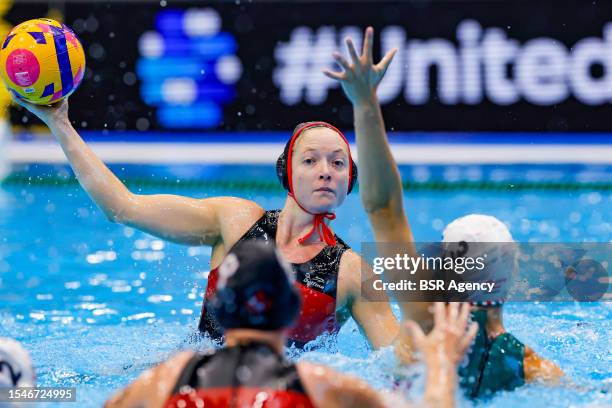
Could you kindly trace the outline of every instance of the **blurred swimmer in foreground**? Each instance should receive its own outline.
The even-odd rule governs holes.
[[[366,31],[361,55],[358,54],[351,39],[346,40],[350,56],[350,62],[336,52],[335,57],[343,72],[325,70],[326,75],[339,81],[346,95],[354,107],[354,121],[360,165],[360,196],[373,228],[376,241],[380,243],[396,243],[405,245],[411,257],[417,257],[414,240],[403,205],[403,192],[400,174],[392,155],[387,139],[381,110],[375,91],[390,63],[372,64],[373,30],[370,26]],[[564,373],[553,363],[544,359],[505,330],[502,318],[503,299],[494,302],[473,305],[472,318],[479,323],[479,331],[475,345],[469,355],[469,364],[461,369],[462,385],[470,396],[474,397],[490,393],[500,389],[512,389],[528,381],[539,379],[556,379]],[[501,221],[489,216],[471,215],[452,221],[444,231],[443,242],[513,242],[509,231]]]
[[[408,407],[407,403],[399,394],[377,392],[361,379],[340,373],[326,366],[305,362],[292,363],[285,358],[283,353],[288,328],[297,317],[300,309],[301,296],[293,281],[293,271],[273,246],[251,241],[236,244],[220,265],[216,292],[210,300],[210,310],[225,330],[225,347],[205,353],[182,352],[143,374],[131,384],[119,392],[106,403],[105,407],[149,407],[206,407],[223,408],[228,407],[323,408],[344,407],[348,408],[369,407]],[[422,332],[419,325],[412,321],[406,323],[416,347],[422,352],[427,370],[427,379],[423,401],[428,406],[438,408],[453,407],[457,378],[457,365],[477,332],[476,324],[472,323],[468,331],[469,305],[454,303],[447,307],[440,303],[434,305],[435,327],[427,336]]]
[[[232,197],[217,197],[201,199],[165,194],[150,195],[134,194],[113,174],[85,143],[73,127],[68,117],[68,102],[64,100],[52,106],[38,106],[16,100],[45,123],[59,142],[71,165],[80,184],[111,221],[121,223],[173,242],[190,245],[207,245],[212,247],[211,267],[199,325],[200,330],[215,339],[221,339],[223,331],[209,311],[208,304],[214,293],[219,274],[218,267],[230,249],[239,242],[247,240],[261,240],[274,243],[285,258],[291,262],[303,301],[297,322],[288,334],[289,342],[299,347],[325,333],[335,334],[351,315],[374,348],[395,344],[407,345],[401,338],[400,326],[387,301],[370,302],[361,295],[362,274],[373,276],[371,269],[361,268],[361,257],[333,233],[328,223],[336,217],[333,212],[352,190],[357,178],[357,169],[352,159],[348,142],[339,130],[326,122],[306,122],[296,127],[277,162],[277,176],[288,193],[283,209],[267,211],[253,201]],[[410,315],[410,310],[403,310],[404,318],[420,321],[419,314]],[[398,351],[409,358],[409,346]],[[387,57],[380,63],[387,64],[391,60]]]
[[[0,389],[23,387],[32,387],[36,386],[36,378],[34,368],[29,354],[19,342],[11,338],[4,337],[0,337]],[[20,407],[25,405],[24,403],[10,402],[5,400],[0,402],[0,408],[7,408]]]

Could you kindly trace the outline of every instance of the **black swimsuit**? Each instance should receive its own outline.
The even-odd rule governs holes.
[[[324,333],[334,333],[338,331],[339,324],[336,318],[336,302],[337,282],[341,257],[346,250],[351,248],[336,236],[337,244],[333,246],[327,246],[313,258],[309,261],[301,264],[292,264],[296,279],[296,284],[301,293],[302,299],[302,306],[298,320],[288,335],[290,340],[297,345],[302,345],[314,339]],[[280,210],[265,211],[263,216],[240,238],[239,242],[252,239],[275,242]],[[221,339],[222,331],[211,314],[206,310],[206,302],[214,295],[218,277],[218,267],[210,271],[199,326],[200,331],[207,332],[214,338]]]
[[[206,354],[195,354],[184,368],[172,392],[165,405],[166,408],[175,407],[205,407],[209,408],[252,407],[256,406],[265,407],[290,408],[296,407],[307,408],[314,407],[305,391],[299,376],[296,366],[277,353],[269,345],[253,342],[222,349]]]

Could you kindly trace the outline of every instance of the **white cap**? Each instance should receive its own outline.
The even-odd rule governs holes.
[[[447,225],[443,232],[443,242],[514,242],[509,230],[505,224],[495,217],[481,214],[471,214],[456,219]]]
[[[18,341],[10,338],[0,337],[0,387],[30,387],[35,386],[35,374],[31,359],[29,354]]]
[[[443,247],[445,251],[465,250],[461,256],[474,258],[485,256],[487,266],[482,272],[481,276],[475,273],[471,273],[471,278],[475,281],[495,282],[496,286],[492,293],[485,295],[480,294],[476,303],[497,302],[503,301],[508,288],[506,283],[516,271],[518,266],[517,261],[518,249],[507,226],[496,217],[480,214],[471,214],[456,219],[447,225],[443,232]],[[467,247],[457,243],[484,243],[481,245],[471,245]],[[503,245],[499,243],[508,243],[508,245]]]

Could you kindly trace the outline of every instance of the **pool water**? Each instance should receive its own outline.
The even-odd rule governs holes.
[[[31,353],[36,367],[39,386],[76,386],[79,407],[100,407],[109,396],[148,368],[183,348],[205,348],[210,345],[194,339],[210,257],[210,248],[174,245],[130,228],[109,222],[78,185],[59,187],[8,184],[0,189],[0,336],[11,336],[24,343]],[[557,362],[572,380],[573,386],[529,385],[512,392],[504,392],[476,406],[519,407],[612,406],[612,306],[608,303],[552,303],[548,304],[511,304],[506,307],[505,319],[507,326],[516,336],[545,357]],[[420,241],[437,241],[445,224],[458,216],[473,212],[492,214],[507,222],[515,238],[521,241],[553,242],[612,241],[612,225],[608,216],[612,205],[612,192],[574,191],[524,191],[511,193],[492,191],[424,191],[406,193],[405,205],[416,239]],[[336,347],[305,352],[294,357],[329,364],[341,371],[362,377],[376,387],[391,387],[391,379],[385,374],[395,369],[393,353],[388,348],[371,353],[353,321],[349,321],[341,330]],[[333,225],[336,232],[358,251],[361,242],[372,240],[372,236],[357,194],[352,194],[338,211]],[[231,195],[252,199],[267,209],[280,208],[286,196],[280,191],[235,190],[216,187],[207,191],[174,187],[170,193],[199,197]],[[142,193],[169,192],[163,188],[143,188]],[[234,174],[235,169],[218,167],[216,174]],[[418,379],[410,394],[416,398],[421,390]],[[471,402],[461,400],[461,406],[472,406]],[[556,171],[567,175],[567,169],[560,167]]]

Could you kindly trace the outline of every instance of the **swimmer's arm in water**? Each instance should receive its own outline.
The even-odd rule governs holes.
[[[259,206],[247,200],[225,197],[198,199],[173,195],[141,195],[131,193],[127,188],[94,153],[72,126],[68,117],[68,104],[66,100],[51,106],[39,106],[19,101],[15,101],[38,116],[50,129],[59,142],[69,161],[81,185],[111,221],[122,223],[174,242],[192,245],[214,245],[222,239],[226,241],[231,232],[232,225],[236,225],[237,218],[247,217],[246,225],[250,225],[263,211]]]
[[[537,354],[535,352],[531,347],[525,345],[524,358],[524,363],[523,368],[525,381],[528,382],[538,381],[555,382],[559,380],[564,374],[562,370],[554,363],[545,359]]]
[[[362,266],[363,259],[353,251],[346,251],[341,260],[337,296],[339,305],[346,305],[349,309],[360,330],[368,340],[371,346],[376,349],[388,346],[393,346],[395,354],[399,361],[406,364],[414,362],[414,354],[411,339],[405,330],[400,330],[400,326],[390,307],[390,302],[385,292],[375,291],[371,282],[381,277],[374,274],[370,266],[365,262]],[[428,310],[426,319],[431,320],[431,315]]]
[[[172,391],[182,370],[193,355],[193,352],[181,352],[164,362],[151,369],[146,371],[125,388],[121,390],[111,397],[104,405],[105,408],[137,408],[141,407],[152,408],[160,408],[164,406]]]
[[[388,297],[385,292],[375,291],[372,287],[372,281],[381,278],[372,272],[371,267],[357,254],[351,250],[344,252],[340,263],[337,294],[338,304],[347,306],[360,329],[364,333],[372,347],[377,348],[392,345],[399,333],[399,325],[391,309]]]
[[[374,280],[383,279],[380,275],[374,274],[371,267],[358,255],[352,251],[346,251],[341,259],[337,295],[338,305],[348,307],[354,320],[373,348],[392,346],[399,361],[407,364],[414,361],[413,347],[410,336],[405,330],[400,330],[400,326],[390,307],[390,300],[385,292],[376,290],[373,285]],[[404,319],[409,316],[423,326],[432,327],[432,316],[429,309],[430,303],[405,303],[400,303],[400,308]]]
[[[345,374],[340,373],[328,367],[316,364],[305,362],[299,362],[297,365],[298,372],[303,385],[314,406],[318,407],[335,408],[379,408],[392,407],[403,408],[409,406],[407,402],[396,397],[392,405],[387,404],[383,395],[379,393],[362,380]]]

